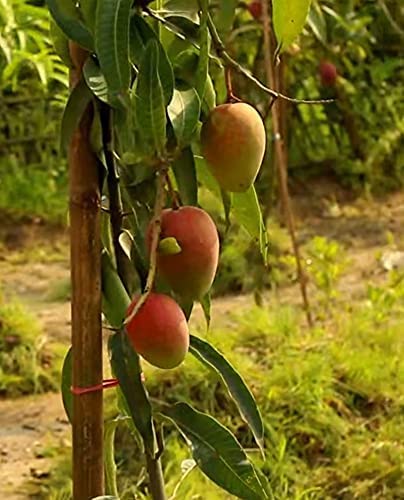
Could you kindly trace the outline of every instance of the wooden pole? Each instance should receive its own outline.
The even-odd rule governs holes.
[[[307,290],[307,278],[303,266],[296,234],[295,221],[288,188],[288,161],[282,135],[282,126],[280,117],[281,109],[279,99],[272,103],[271,110],[274,142],[275,158],[279,180],[281,199],[286,220],[292,243],[293,250],[296,262],[297,273],[300,286],[303,304],[309,326],[313,325],[312,317]],[[276,73],[274,62],[272,59],[274,44],[272,39],[269,14],[270,10],[270,0],[263,0],[263,12],[262,19],[264,35],[264,53],[267,82],[268,86],[277,92],[279,91],[279,74]]]
[[[72,383],[75,388],[94,386],[102,383],[101,274],[100,190],[96,158],[90,146],[90,131],[94,110],[90,104],[83,113],[80,123],[71,140],[68,157],[70,181],[70,230],[72,301],[71,307],[72,317],[72,340],[73,366]],[[74,396],[72,430],[73,436],[73,500],[84,500],[103,495],[104,487],[103,454],[103,399],[102,390]],[[74,67],[71,71],[70,78],[71,87],[75,86],[81,78],[82,67],[88,54],[75,44],[70,44],[70,50]]]

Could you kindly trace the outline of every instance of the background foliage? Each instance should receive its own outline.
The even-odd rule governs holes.
[[[282,309],[271,321],[259,310],[249,311],[249,323],[245,326],[241,317],[233,318],[235,326],[211,333],[222,350],[233,353],[232,358],[249,375],[265,417],[266,429],[273,439],[273,453],[261,467],[272,474],[275,498],[333,498],[338,495],[355,498],[400,497],[402,490],[400,452],[396,440],[402,422],[400,400],[394,381],[402,375],[402,366],[394,354],[401,349],[399,338],[400,320],[392,316],[387,329],[383,323],[402,298],[402,290],[369,285],[368,300],[357,314],[348,314],[345,324],[338,324],[334,306],[339,302],[336,286],[345,264],[340,258],[341,250],[336,243],[317,238],[308,245],[306,252],[313,260],[311,275],[319,292],[320,315],[333,320],[337,326],[331,332],[325,327],[303,336],[294,313]],[[285,93],[300,98],[339,97],[333,105],[288,107],[286,125],[292,181],[303,181],[309,187],[311,178],[318,175],[332,176],[359,191],[375,192],[400,186],[403,180],[404,89],[404,65],[402,53],[404,11],[399,1],[325,1],[313,3],[308,28],[285,57]],[[1,0],[0,65],[0,172],[1,178],[0,207],[17,216],[26,213],[64,222],[65,216],[66,173],[63,157],[59,151],[58,131],[62,107],[67,94],[67,71],[54,54],[50,41],[48,15],[41,2]],[[256,287],[261,268],[258,252],[244,229],[236,224],[228,232],[226,217],[222,207],[207,189],[200,193],[200,204],[213,213],[224,241],[220,271],[213,290],[216,294],[250,291]],[[243,427],[228,416],[234,410],[218,381],[191,362],[184,371],[163,380],[155,373],[150,374],[151,393],[156,398],[171,391],[173,401],[189,393],[200,410],[215,412],[248,447],[252,444]],[[263,59],[260,24],[241,8],[234,31],[227,34],[227,43],[236,58],[263,78]],[[283,280],[282,270],[294,271],[290,261],[278,258],[286,246],[284,231],[268,218],[271,237],[271,258],[275,265],[270,275],[262,278],[264,287]],[[269,151],[257,187],[263,205],[274,198],[276,183],[272,162],[273,154]],[[173,489],[180,475],[173,465],[180,457],[186,457],[185,449],[171,438],[172,428],[168,432],[165,467]],[[318,64],[322,58],[336,63],[341,78],[335,88],[323,88],[318,75]],[[265,97],[241,79],[234,83],[238,95],[255,104],[264,116],[268,105]],[[142,470],[131,459],[134,449],[126,450],[127,434],[119,429],[120,463],[134,465],[133,473],[143,485]],[[210,498],[222,498],[213,486],[205,484],[202,475],[184,484],[182,494],[190,495],[210,487]],[[24,392],[36,391],[53,387],[51,382],[30,373],[31,364],[21,377],[34,380]],[[30,361],[38,356],[35,341],[27,334],[28,356]],[[372,333],[372,346],[364,352],[362,339]],[[268,374],[268,386],[256,370],[258,352],[261,373]],[[224,98],[223,82],[216,80],[220,100]],[[124,488],[130,482],[122,472],[119,480]],[[4,308],[0,314],[7,318],[14,315]],[[333,337],[326,346],[322,340],[327,334]],[[369,448],[370,435],[376,435],[376,442]],[[282,363],[273,366],[271,359],[281,359]],[[251,317],[256,328],[251,332]],[[257,272],[250,272],[256,262]],[[381,467],[386,474],[376,474]]]

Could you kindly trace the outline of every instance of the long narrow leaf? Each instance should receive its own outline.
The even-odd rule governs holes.
[[[308,15],[311,2],[311,0],[272,0],[273,12],[273,21],[276,38],[278,42],[281,51],[285,51],[302,31]]]
[[[72,422],[73,410],[73,396],[71,392],[72,380],[72,349],[73,348],[69,347],[64,360],[63,364],[61,382],[61,388],[63,405],[67,416],[70,423]]]
[[[62,119],[61,128],[61,148],[66,151],[73,134],[77,127],[83,114],[91,100],[92,96],[90,89],[87,86],[85,81],[81,80],[72,91],[67,102]]]
[[[181,148],[188,145],[191,141],[198,123],[201,103],[197,93],[195,89],[191,88],[191,89],[184,91],[175,90],[173,98],[168,108],[168,114],[174,130],[178,144]]]
[[[113,335],[109,340],[109,346],[111,365],[113,372],[119,381],[120,389],[124,397],[128,411],[138,431],[142,437],[147,453],[154,453],[154,442],[155,442],[152,418],[152,411],[149,399],[141,378],[141,368],[138,356],[133,349],[125,332],[122,331]]]
[[[109,324],[115,328],[119,328],[122,324],[128,307],[130,303],[130,299],[107,251],[103,250],[101,258],[102,284],[103,312]]]
[[[82,21],[80,15],[80,13],[74,0],[46,0],[52,17],[68,38],[76,42],[80,45],[89,50],[94,50],[94,41],[91,33]]]
[[[152,39],[147,44],[139,70],[138,81],[136,89],[136,98],[135,102],[136,120],[141,128],[140,132],[143,138],[157,154],[162,154],[165,148],[166,140],[166,117],[165,98],[163,89],[158,70],[159,66],[159,46],[156,40]]]
[[[200,28],[200,44],[199,61],[196,76],[197,85],[196,90],[202,102],[205,94],[207,78],[208,78],[209,61],[210,41],[208,25],[209,9],[209,4],[208,0],[202,0],[201,3],[202,8]]]
[[[198,201],[198,184],[194,159],[193,150],[189,147],[184,149],[179,157],[174,161],[172,166],[182,201],[186,205],[197,205]]]
[[[184,435],[191,446],[193,457],[199,467],[209,478],[226,491],[240,498],[248,500],[260,500],[267,497],[261,485],[254,469],[243,449],[231,432],[213,418],[196,410],[186,403],[178,403],[170,407],[163,409],[162,413],[173,421]]]
[[[95,47],[102,71],[106,79],[111,96],[115,97],[119,94],[124,94],[129,87],[130,82],[129,39],[130,9],[132,4],[132,0],[98,0],[96,14],[95,37]]]
[[[165,98],[165,105],[169,104],[173,96],[174,86],[174,74],[172,66],[167,54],[156,33],[142,17],[138,15],[133,15],[130,22],[130,41],[129,45],[130,49],[130,56],[131,62],[137,66],[140,66],[144,56],[144,52],[148,43],[151,39],[155,40],[159,48],[158,71]]]
[[[267,254],[268,238],[261,211],[258,199],[254,186],[253,186],[243,193],[233,193],[232,200],[232,212],[235,216],[235,218],[259,244],[264,261],[266,264],[267,258]]]
[[[190,352],[199,360],[210,368],[215,370],[221,376],[237,406],[243,419],[244,419],[252,431],[258,445],[263,449],[264,428],[261,416],[253,396],[248,387],[240,375],[224,356],[220,353],[211,345],[207,342],[197,337],[191,335],[190,340]]]

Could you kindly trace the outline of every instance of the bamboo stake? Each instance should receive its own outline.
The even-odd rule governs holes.
[[[86,387],[102,384],[102,339],[101,316],[101,279],[100,275],[101,263],[100,202],[99,180],[96,159],[91,149],[89,136],[94,110],[90,104],[85,111],[70,143],[68,156],[70,179],[70,229],[72,300],[71,308],[72,314],[73,387]],[[84,500],[103,495],[104,485],[103,456],[103,399],[102,390],[73,396],[73,420],[72,424],[73,442],[73,500]],[[70,48],[72,60],[75,66],[70,72],[70,83],[73,88],[81,78],[82,67],[87,55],[86,51],[71,43]]]

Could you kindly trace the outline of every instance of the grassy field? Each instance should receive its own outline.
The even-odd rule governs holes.
[[[190,356],[181,368],[170,372],[157,371],[146,366],[147,385],[153,398],[173,401],[192,401],[197,408],[215,414],[220,421],[231,428],[241,442],[252,451],[250,455],[270,482],[274,499],[400,499],[404,493],[404,353],[402,300],[397,300],[389,311],[389,317],[380,318],[380,309],[367,300],[350,307],[339,302],[327,318],[311,330],[304,327],[304,319],[297,308],[272,302],[269,307],[259,308],[247,305],[239,312],[218,316],[210,333],[206,333],[201,323],[197,322],[196,331],[219,347],[238,368],[252,388],[257,399],[264,419],[266,432],[266,460],[262,461],[244,424],[238,417],[232,402],[228,398],[219,379]],[[173,428],[165,421],[166,450],[164,456],[164,470],[169,494],[179,499],[229,499],[197,470],[188,470],[190,454],[184,442],[180,445]],[[122,499],[140,498],[136,484],[142,492],[145,481],[143,465],[136,460],[139,454],[138,443],[131,436],[123,423],[118,429],[116,443],[119,482]],[[66,479],[67,455],[62,461],[59,456],[53,480],[43,487],[44,497],[57,498],[69,489]],[[114,416],[114,397],[109,393],[109,415]],[[388,294],[391,288],[385,286],[384,291]],[[180,484],[184,470],[187,475]]]
[[[380,257],[387,250],[402,248],[401,230],[404,214],[402,198],[392,198],[389,202],[344,208],[347,215],[334,220],[314,218],[305,221],[305,227],[312,229],[302,246],[311,276],[310,294],[316,325],[309,329],[301,309],[298,286],[284,286],[262,293],[263,307],[255,307],[253,295],[227,296],[214,300],[212,328],[207,332],[199,310],[192,320],[192,332],[208,339],[237,367],[255,394],[265,423],[266,459],[262,460],[244,423],[239,417],[219,378],[189,355],[180,369],[166,372],[145,367],[148,391],[155,400],[190,401],[197,408],[213,414],[233,431],[270,483],[274,500],[325,499],[397,500],[404,497],[404,271],[385,272],[380,264]],[[0,374],[3,393],[11,396],[27,392],[39,392],[57,387],[60,353],[65,351],[69,342],[68,303],[69,298],[67,248],[55,239],[49,248],[38,242],[38,235],[26,230],[25,248],[10,253],[0,263],[5,299],[1,306],[2,323],[0,327],[2,342],[13,340],[18,331],[19,350],[13,353],[15,366],[22,367],[17,381],[3,370]],[[61,500],[70,498],[70,463],[71,445],[67,423],[61,436],[50,431],[55,422],[46,418],[47,414],[63,416],[58,395],[40,396],[42,433],[39,454],[46,461],[45,474],[39,478],[22,478],[29,491],[34,491],[37,498]],[[190,451],[169,422],[164,421],[165,447],[163,462],[168,494],[172,499],[230,500],[191,465]],[[118,426],[115,451],[121,499],[147,499],[145,471],[139,460],[139,445],[123,423]],[[28,464],[25,449],[32,441],[32,430],[23,431],[24,421],[22,414],[17,431],[27,439],[19,443],[22,452],[15,454],[15,473]],[[293,280],[295,271],[287,250],[281,253],[283,281]],[[106,392],[107,421],[117,414],[114,391]],[[36,229],[49,244],[48,231],[40,226]],[[33,319],[32,311],[41,315],[40,325]],[[10,353],[18,346],[7,345]],[[35,397],[30,403],[35,409]]]

